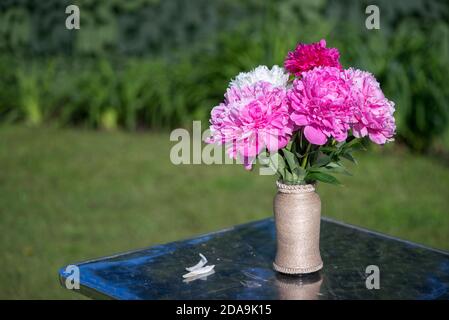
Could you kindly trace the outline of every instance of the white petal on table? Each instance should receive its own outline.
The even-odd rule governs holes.
[[[195,270],[183,275],[183,278],[187,278],[192,277],[199,275],[201,275],[209,272],[213,270],[215,266],[216,265],[212,265],[204,267],[203,267],[196,269]]]
[[[201,268],[205,265],[206,265],[208,261],[204,255],[200,253],[201,260],[195,265],[194,266],[185,268],[187,271],[191,272]]]
[[[183,280],[184,283],[188,283],[193,281],[198,280],[206,281],[208,277],[209,276],[214,274],[215,272],[216,271],[212,270],[210,272],[203,274],[202,274],[195,276],[190,277]]]

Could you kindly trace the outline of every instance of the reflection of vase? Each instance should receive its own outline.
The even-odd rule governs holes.
[[[320,291],[321,285],[323,280],[320,273],[316,272],[311,274],[296,276],[277,274],[275,282],[278,290],[279,299],[284,300],[313,300],[318,299],[318,295]]]
[[[276,230],[277,246],[276,258],[273,264],[274,269],[282,273],[291,274],[302,274],[311,273],[321,269],[323,265],[320,254],[319,247],[321,202],[318,195],[315,191],[315,185],[287,185],[277,182],[278,192],[275,197],[274,202],[274,210]]]

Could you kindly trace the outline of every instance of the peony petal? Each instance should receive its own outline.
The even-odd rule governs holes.
[[[327,138],[325,134],[321,131],[311,126],[306,126],[304,130],[304,134],[307,140],[311,143],[317,145],[323,145],[327,142]]]
[[[344,132],[339,132],[339,133],[334,135],[335,140],[339,142],[342,142],[346,140],[347,136],[347,132],[346,131]]]
[[[215,266],[216,265],[212,265],[208,266],[202,267],[188,273],[183,275],[182,277],[184,278],[188,278],[193,277],[198,275],[207,274],[213,270]]]
[[[190,272],[194,271],[203,267],[208,263],[207,259],[203,254],[199,253],[201,260],[195,265],[191,267],[186,267],[185,269]]]
[[[300,126],[304,126],[309,124],[309,123],[306,116],[302,114],[294,113],[291,116],[292,121],[297,125]]]
[[[381,133],[377,132],[375,133],[369,133],[369,136],[370,140],[377,144],[385,144],[387,140],[385,136]]]

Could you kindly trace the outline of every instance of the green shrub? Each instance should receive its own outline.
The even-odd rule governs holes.
[[[225,0],[196,0],[186,3],[182,0],[160,1],[153,0],[113,1],[75,0],[81,8],[81,30],[75,32],[63,29],[65,1],[53,0],[37,5],[30,0],[10,1],[0,3],[0,82],[0,122],[21,121],[35,125],[50,121],[65,125],[74,125],[110,129],[122,127],[127,129],[188,127],[192,120],[207,120],[210,109],[221,101],[229,79],[260,64],[281,65],[286,54],[298,41],[311,42],[325,37],[330,45],[340,49],[343,64],[371,71],[380,82],[387,96],[397,104],[398,137],[414,150],[423,151],[437,138],[447,136],[449,119],[448,97],[449,65],[449,16],[447,3],[437,0],[430,2],[418,0],[407,4],[381,0],[377,3],[381,8],[381,30],[367,30],[364,25],[366,1],[351,1],[349,6],[333,0],[284,0],[272,2]]]

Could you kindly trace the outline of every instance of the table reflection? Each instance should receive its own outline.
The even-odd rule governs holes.
[[[301,275],[293,276],[295,275],[276,274],[275,283],[279,295],[279,299],[284,300],[314,300],[318,299],[323,278],[320,272],[316,272],[311,274]]]

